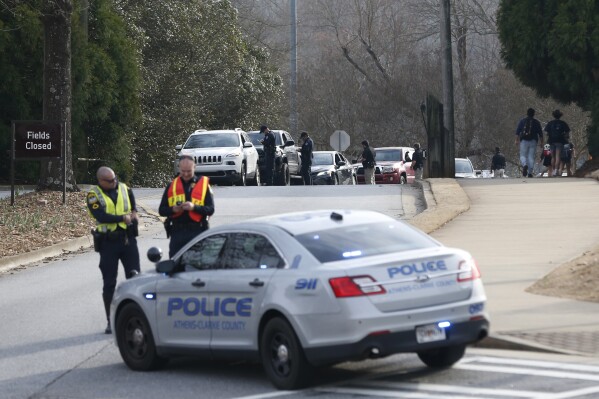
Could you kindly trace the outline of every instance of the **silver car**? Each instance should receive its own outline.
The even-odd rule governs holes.
[[[276,215],[218,227],[204,232],[183,248],[172,259],[157,262],[155,272],[141,274],[118,285],[111,308],[111,322],[115,329],[115,339],[124,362],[133,370],[149,370],[161,367],[173,356],[189,355],[261,362],[269,379],[278,389],[296,389],[308,384],[314,368],[351,360],[382,357],[402,352],[416,352],[422,361],[430,367],[448,367],[463,357],[466,345],[479,341],[488,335],[489,325],[484,288],[474,259],[465,251],[446,247],[410,225],[377,212],[349,210],[323,210]],[[160,260],[159,249],[153,248],[147,252],[152,261]]]

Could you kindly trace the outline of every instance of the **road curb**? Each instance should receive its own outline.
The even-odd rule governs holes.
[[[467,212],[470,208],[470,200],[459,184],[453,179],[435,178],[416,183],[421,185],[427,207],[427,209],[414,217],[407,222],[429,234],[438,229],[462,213]]]
[[[0,259],[0,272],[5,272],[24,265],[40,261],[46,258],[62,255],[66,252],[70,252],[79,250],[83,248],[89,248],[94,244],[91,235],[88,235],[58,243],[48,247],[21,254],[16,255],[3,258]]]

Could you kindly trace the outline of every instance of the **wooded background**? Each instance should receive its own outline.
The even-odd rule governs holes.
[[[58,68],[70,65],[71,99],[61,102],[71,111],[70,140],[72,144],[72,189],[79,182],[91,182],[100,163],[113,167],[121,179],[134,185],[162,186],[171,178],[175,147],[196,129],[239,128],[251,131],[266,123],[271,128],[289,130],[290,40],[290,0],[192,0],[186,1],[134,0],[2,0],[0,8],[0,152],[10,150],[10,121],[44,119],[44,98],[51,95],[54,86],[44,87],[44,37],[55,24],[69,25],[70,32],[52,39],[69,43],[69,55],[58,56]],[[495,146],[501,147],[509,163],[508,169],[518,170],[518,150],[514,142],[515,127],[530,106],[543,124],[552,119],[551,112],[559,107],[570,126],[579,164],[588,158],[589,130],[596,138],[590,111],[598,105],[599,51],[599,6],[592,0],[545,0],[541,8],[536,0],[451,0],[455,118],[455,156],[471,158],[476,168],[488,169]],[[308,131],[319,149],[329,149],[329,136],[337,129],[350,133],[352,144],[345,154],[352,160],[361,150],[359,143],[367,138],[373,146],[411,145],[419,141],[426,149],[426,136],[420,107],[428,92],[442,99],[439,27],[440,0],[297,0],[297,61],[298,131]],[[52,179],[58,165],[35,162],[18,162],[19,182],[36,182],[51,189],[58,183]],[[0,179],[9,180],[9,156],[0,158]],[[565,58],[579,61],[567,64]]]

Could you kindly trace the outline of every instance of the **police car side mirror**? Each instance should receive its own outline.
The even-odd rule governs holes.
[[[175,270],[176,262],[170,259],[168,260],[161,261],[156,264],[156,270],[159,274],[160,273],[170,274]]]
[[[243,144],[244,149],[245,148],[249,148],[254,146],[253,145],[251,142],[247,141]]]
[[[284,145],[284,147],[290,146],[294,146],[295,144],[296,143],[292,140],[287,140]]]
[[[182,145],[176,145],[175,148],[176,151],[178,151],[182,149]]]

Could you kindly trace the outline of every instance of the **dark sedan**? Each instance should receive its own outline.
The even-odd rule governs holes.
[[[356,179],[355,170],[345,157],[340,152],[334,151],[314,151],[313,156],[311,170],[312,182],[316,185],[339,185],[337,184],[351,185],[356,184]]]

